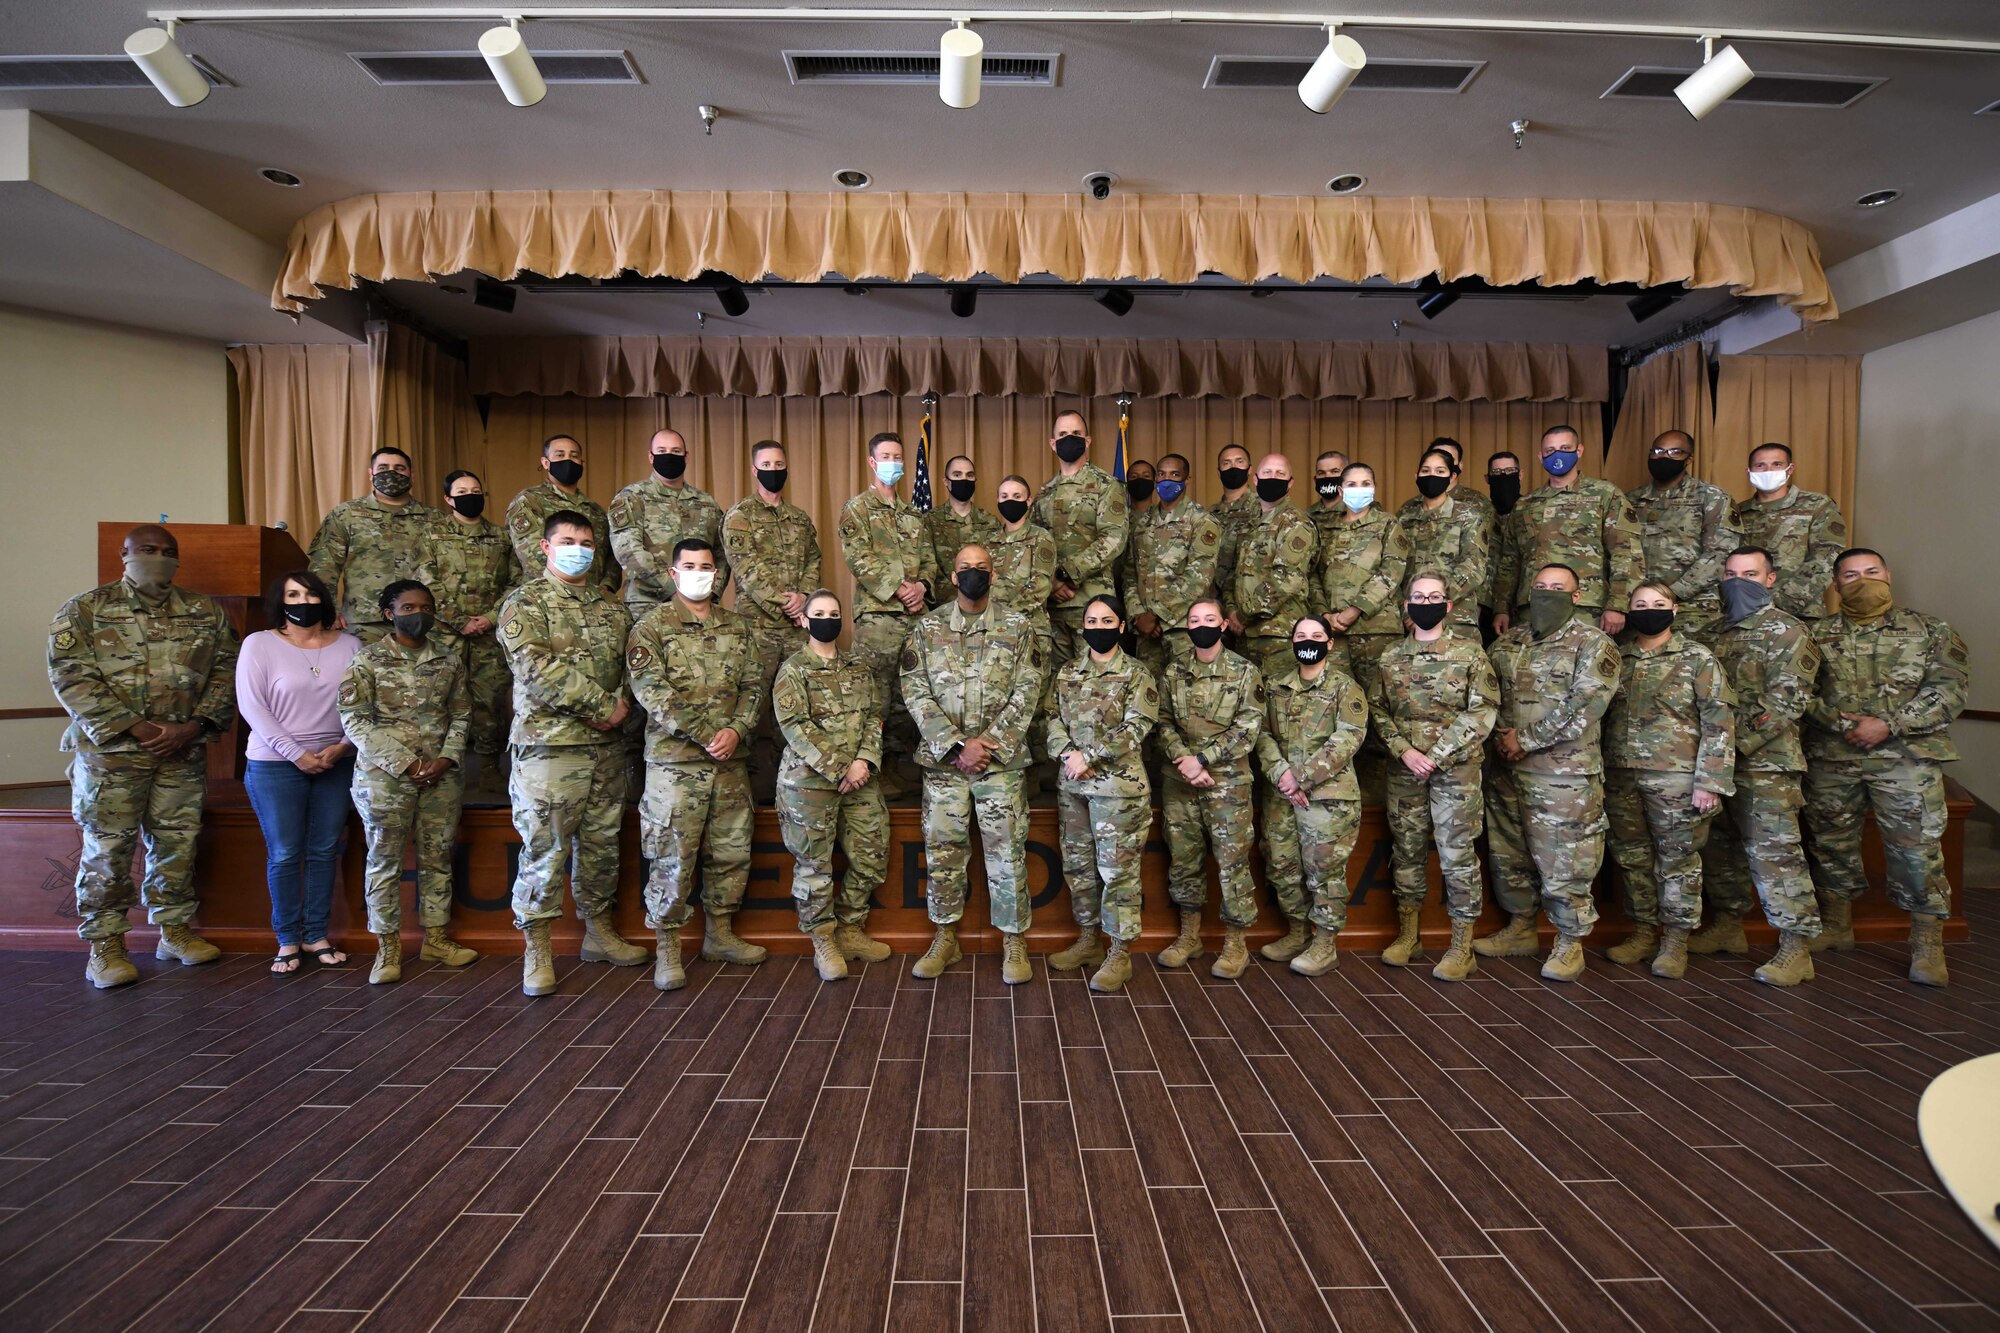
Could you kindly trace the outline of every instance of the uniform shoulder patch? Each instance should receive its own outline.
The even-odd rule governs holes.
[[[1218,544],[1218,538],[1215,530],[1211,527],[1204,527],[1201,532],[1200,539],[1201,544],[1205,546],[1214,546]]]
[[[1343,706],[1343,710],[1350,718],[1358,721],[1366,717],[1366,704],[1364,698],[1357,692],[1347,694]]]
[[[1144,698],[1147,703],[1157,703],[1159,697],[1159,693],[1156,686],[1150,683],[1145,686],[1144,693]]]
[[[524,533],[530,531],[533,526],[533,519],[525,507],[515,512],[510,522],[514,531]]]
[[[1615,648],[1600,650],[1597,658],[1596,669],[1600,676],[1608,680],[1618,679],[1620,672],[1620,658]]]
[[[358,682],[350,676],[342,682],[338,696],[338,703],[342,706],[352,706],[359,701],[361,691]]]
[[[919,656],[914,646],[906,643],[900,659],[900,666],[902,670],[913,670],[919,665]]]
[[[628,654],[628,664],[633,671],[640,671],[648,669],[651,665],[654,659],[650,648],[643,644],[637,644],[630,647]]]

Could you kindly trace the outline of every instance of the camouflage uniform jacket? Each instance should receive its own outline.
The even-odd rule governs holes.
[[[631,624],[628,610],[595,584],[569,585],[546,573],[517,587],[501,605],[498,634],[512,674],[514,717],[510,739],[512,744],[542,746],[607,746],[621,743],[618,730],[600,731],[586,724],[608,720],[625,694],[625,645]]]
[[[520,581],[520,565],[502,528],[482,518],[471,525],[441,514],[435,530],[436,582],[431,585],[439,622],[456,632],[472,616],[494,617],[505,595]]]
[[[1048,530],[1026,521],[1012,533],[1002,530],[986,542],[994,565],[990,596],[994,603],[1027,616],[1037,625],[1046,628],[1047,608],[1056,566],[1055,543]]]
[[[924,768],[946,769],[952,747],[983,737],[996,746],[989,767],[997,772],[1025,768],[1033,761],[1027,732],[1040,698],[1045,661],[1036,621],[990,600],[984,612],[968,615],[954,600],[921,616],[906,639],[900,660],[900,681],[904,703],[921,737],[916,758]]]
[[[1216,586],[1226,599],[1234,585],[1238,551],[1246,533],[1261,517],[1261,506],[1253,485],[1232,500],[1224,499],[1209,507],[1210,512],[1222,526],[1222,539],[1217,561]]]
[[[1223,527],[1206,508],[1184,497],[1175,506],[1156,505],[1134,519],[1130,553],[1132,560],[1126,607],[1129,617],[1150,611],[1167,628],[1184,627],[1189,607],[1196,601],[1211,595]]]
[[[1633,642],[1622,649],[1619,685],[1603,721],[1603,750],[1606,767],[1662,772],[1692,774],[1695,788],[1726,796],[1734,791],[1734,714],[1737,700],[1721,665],[1707,647],[1680,633],[1670,633],[1662,647],[1650,651]]]
[[[1157,724],[1160,703],[1158,687],[1150,670],[1132,654],[1120,651],[1103,663],[1086,654],[1073,660],[1059,672],[1055,708],[1048,720],[1047,748],[1053,758],[1080,751],[1095,774],[1078,782],[1062,778],[1063,790],[1085,796],[1121,796],[1145,794],[1149,789],[1141,746]]]
[[[1312,800],[1360,801],[1360,790],[1351,760],[1367,734],[1368,708],[1361,688],[1346,674],[1330,667],[1308,682],[1294,669],[1266,681],[1267,725],[1256,746],[1257,762],[1266,779],[1275,783],[1289,769]]]
[[[1805,748],[1810,759],[1856,759],[1898,756],[1945,763],[1959,758],[1948,728],[1964,708],[1970,657],[1962,638],[1943,619],[1895,606],[1874,622],[1856,623],[1839,613],[1814,624],[1812,632],[1821,656],[1814,701],[1808,706]],[[1887,724],[1891,737],[1872,751],[1859,748],[1845,740],[1842,713],[1876,717]]]
[[[614,590],[619,586],[621,575],[611,540],[609,521],[603,508],[582,492],[564,493],[549,481],[522,490],[509,505],[506,517],[508,532],[525,577],[532,578],[544,571],[547,563],[540,547],[547,518],[557,512],[567,509],[581,514],[589,520],[594,534],[594,560],[588,576],[590,582]]]
[[[656,604],[674,599],[675,587],[671,573],[673,547],[681,540],[695,538],[707,541],[716,549],[715,594],[728,587],[729,566],[722,542],[723,510],[710,494],[688,483],[676,488],[651,475],[618,491],[608,512],[611,547],[624,576],[623,592],[628,603]]]
[[[1461,501],[1466,492],[1454,490],[1436,509],[1425,509],[1419,501],[1413,510],[1408,505],[1395,521],[1407,551],[1406,572],[1397,596],[1406,596],[1409,579],[1421,573],[1436,574],[1445,580],[1447,594],[1454,606],[1451,622],[1462,627],[1478,624],[1478,609],[1489,586],[1490,551],[1486,540],[1488,530],[1477,509]]]
[[[807,595],[820,586],[822,555],[814,523],[804,511],[784,501],[774,508],[754,493],[731,507],[724,518],[723,539],[728,564],[734,571],[737,592],[736,611],[756,624],[789,626],[792,622],[783,612],[783,598],[787,591]]]
[[[314,534],[308,557],[309,568],[333,591],[347,626],[358,627],[381,622],[378,596],[391,582],[413,578],[433,587],[438,577],[435,550],[439,524],[451,521],[435,510],[414,500],[393,507],[372,494],[334,506]]]
[[[1494,584],[1498,611],[1510,614],[1528,603],[1535,573],[1546,564],[1561,563],[1575,569],[1580,580],[1580,605],[1598,613],[1608,608],[1623,611],[1642,576],[1644,560],[1636,518],[1625,495],[1608,481],[1581,476],[1569,487],[1543,486],[1524,494],[1501,528],[1499,571]]]
[[[1702,638],[1721,664],[1736,696],[1735,740],[1738,772],[1804,772],[1805,766],[1799,723],[1813,697],[1821,656],[1805,623],[1772,605],[1754,613],[1731,627],[1715,621]]]
[[[149,601],[124,579],[73,597],[59,610],[51,626],[48,648],[48,675],[55,694],[72,719],[60,742],[63,753],[140,753],[144,749],[128,732],[139,721],[174,723],[200,720],[220,734],[235,718],[235,664],[240,645],[237,634],[217,603],[205,596],[170,587],[163,599]]]
[[[1448,631],[1429,643],[1406,636],[1382,653],[1369,698],[1371,719],[1392,763],[1399,763],[1405,750],[1415,749],[1443,769],[1477,761],[1497,719],[1500,691],[1492,664],[1476,640],[1457,636]]]
[[[1347,632],[1351,634],[1398,634],[1402,625],[1400,602],[1409,558],[1406,529],[1381,510],[1372,507],[1353,520],[1320,526],[1316,561],[1317,607],[1331,614],[1352,606],[1361,610],[1361,617]]]
[[[934,587],[942,597],[944,584],[950,582],[958,552],[969,544],[988,545],[989,551],[1002,532],[1002,524],[997,516],[974,505],[963,518],[954,512],[946,500],[922,515],[928,535],[939,580]]]
[[[1544,639],[1537,640],[1526,623],[1512,627],[1487,650],[1502,690],[1496,730],[1513,728],[1527,757],[1514,765],[1514,770],[1548,776],[1585,776],[1603,773],[1599,724],[1620,682],[1620,658],[1617,646],[1580,612]]]
[[[338,706],[344,732],[357,748],[357,763],[399,777],[416,761],[443,758],[461,764],[470,731],[471,698],[467,672],[457,651],[428,639],[416,650],[405,649],[389,634],[359,652],[350,662],[339,687]]]
[[[631,629],[626,656],[633,692],[646,712],[646,758],[649,763],[714,764],[704,747],[724,728],[734,729],[740,741],[730,762],[744,763],[765,702],[765,688],[748,624],[732,610],[711,604],[707,617],[697,616],[677,600],[655,606]]]
[[[1309,519],[1288,503],[1279,503],[1246,530],[1237,551],[1237,570],[1234,588],[1223,590],[1228,609],[1239,617],[1247,637],[1279,635],[1289,639],[1295,620],[1315,609],[1313,579],[1316,533]]]
[[[923,514],[907,501],[886,499],[870,489],[847,501],[838,518],[838,529],[843,555],[855,581],[854,615],[882,612],[899,615],[909,614],[894,593],[905,580],[922,583],[934,593],[940,585],[931,539]]]
[[[1239,773],[1249,777],[1249,760],[1264,729],[1267,702],[1260,671],[1246,659],[1225,648],[1209,663],[1192,654],[1168,667],[1163,680],[1158,745],[1170,764],[1192,754],[1218,779]]]
[[[1712,614],[1720,609],[1719,583],[1725,559],[1742,541],[1731,512],[1732,502],[1724,490],[1685,473],[1676,483],[1664,487],[1650,481],[1627,494],[1639,527],[1645,579],[1667,584],[1684,608],[1700,607]]]
[[[1482,533],[1489,553],[1497,552],[1500,518],[1489,496],[1475,489],[1455,482],[1447,492],[1454,508],[1469,508],[1479,513]],[[1395,515],[1399,518],[1422,510],[1424,499],[1419,495],[1406,500]]]
[[[858,758],[877,770],[881,767],[883,702],[878,698],[872,669],[851,653],[840,653],[829,660],[806,648],[793,653],[780,668],[773,685],[772,698],[775,716],[789,753],[805,766],[804,784],[821,789],[837,789],[849,766]]]
[[[1058,473],[1042,484],[1031,509],[1031,522],[1049,530],[1055,539],[1057,571],[1076,589],[1076,598],[1062,606],[1082,609],[1092,596],[1114,592],[1115,572],[1128,538],[1128,505],[1124,484],[1093,464],[1085,463],[1072,477]]]
[[[1759,546],[1769,551],[1779,577],[1773,593],[1776,605],[1793,616],[1812,623],[1828,616],[1825,596],[1832,583],[1834,559],[1848,545],[1848,531],[1843,515],[1830,497],[1793,487],[1778,501],[1766,503],[1756,496],[1735,503],[1731,514],[1745,544]]]

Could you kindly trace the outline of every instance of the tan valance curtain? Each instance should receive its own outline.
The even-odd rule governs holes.
[[[1709,445],[1713,418],[1706,350],[1702,343],[1692,342],[1652,358],[1631,370],[1606,462],[1606,477],[1627,491],[1648,481],[1647,460],[1652,440],[1665,430],[1686,429],[1702,445]],[[1744,490],[1739,468],[1733,484],[1729,474],[1715,472],[1714,450],[1700,447],[1693,468],[1696,476],[1712,481],[1735,494]]]
[[[1149,280],[1188,282],[1209,271],[1243,282],[1479,277],[1496,284],[1596,281],[1729,288],[1743,295],[1776,295],[1810,322],[1836,316],[1813,234],[1792,219],[1734,206],[1681,202],[1126,194],[1098,203],[1073,194],[602,191],[416,192],[362,195],[321,206],[295,224],[272,296],[273,308],[295,312],[325,289],[350,288],[359,280],[431,279],[472,269],[506,280],[523,273],[609,277],[625,272],[685,278],[716,270],[747,280],[817,281],[823,277],[966,280],[983,273],[1008,282],[1045,273],[1066,281]]]
[[[1715,392],[1715,425],[1705,450],[1715,480],[1733,494],[1749,494],[1745,477],[1750,451],[1767,441],[1787,444],[1794,452],[1796,484],[1830,495],[1839,505],[1853,531],[1861,358],[1857,356],[1721,356]]]
[[[627,336],[481,339],[471,344],[471,390],[478,394],[823,396],[873,394],[1002,395],[1104,397],[1130,392],[1138,397],[1602,402],[1608,395],[1608,361],[1604,348],[1583,345],[1423,341],[1325,342],[1146,339]]]

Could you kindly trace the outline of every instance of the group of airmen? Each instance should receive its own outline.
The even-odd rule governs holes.
[[[1462,981],[1484,957],[1539,953],[1538,913],[1555,928],[1542,975],[1578,978],[1608,837],[1633,926],[1607,957],[1679,977],[1689,953],[1742,955],[1753,892],[1781,941],[1756,977],[1786,986],[1811,979],[1813,951],[1851,948],[1865,814],[1876,816],[1892,901],[1911,915],[1911,980],[1944,985],[1943,777],[1968,676],[1965,644],[1942,620],[1896,605],[1886,560],[1848,542],[1834,502],[1795,486],[1785,444],[1757,448],[1744,501],[1688,473],[1696,442],[1669,430],[1649,450],[1650,481],[1630,493],[1581,474],[1578,432],[1554,426],[1539,441],[1544,484],[1523,494],[1519,457],[1494,454],[1484,494],[1461,483],[1462,448],[1441,438],[1421,455],[1416,496],[1393,514],[1377,503],[1375,470],[1331,451],[1315,459],[1312,505],[1295,506],[1288,459],[1221,450],[1218,503],[1196,502],[1185,456],[1132,462],[1123,481],[1097,466],[1082,413],[1054,419],[1049,479],[1002,478],[986,512],[970,457],[944,464],[946,498],[926,513],[903,498],[904,444],[887,431],[868,442],[869,487],[841,509],[837,537],[855,586],[851,606],[820,585],[821,541],[810,516],[785,500],[788,451],[774,440],[752,447],[752,492],[728,510],[686,480],[687,443],[666,429],[648,442],[651,472],[602,509],[582,493],[583,445],[563,434],[542,445],[544,478],[490,522],[479,477],[450,473],[441,510],[413,499],[410,459],[392,447],[370,458],[370,495],[338,505],[318,528],[309,557],[349,629],[371,644],[342,687],[343,724],[400,782],[443,791],[416,832],[420,884],[445,895],[465,764],[506,793],[523,844],[512,899],[530,996],[555,990],[551,937],[567,872],[588,959],[654,967],[661,990],[685,985],[680,936],[701,900],[702,957],[754,965],[766,954],[731,928],[747,887],[755,803],[772,801],[794,862],[793,897],[823,978],[890,953],[865,927],[888,864],[887,800],[920,783],[932,942],[912,972],[934,978],[957,960],[975,825],[1007,983],[1028,981],[1027,809],[1041,770],[1053,766],[1076,941],[1047,960],[1121,988],[1140,929],[1140,863],[1159,795],[1180,932],[1157,961],[1181,968],[1198,957],[1212,855],[1225,935],[1213,974],[1243,973],[1257,854],[1287,929],[1260,952],[1309,976],[1335,967],[1363,801],[1386,804],[1399,932],[1382,961],[1415,962],[1430,851],[1437,851],[1453,937],[1432,975]],[[69,601],[50,630],[50,680],[74,721],[65,737],[83,846],[76,899],[96,985],[136,978],[123,950],[135,840],[146,839],[145,897],[165,958],[207,962],[191,879],[204,743],[230,727],[235,633],[213,601],[174,588],[175,538],[152,524],[127,536],[124,578]],[[400,975],[398,888],[408,813],[371,839],[368,899],[378,981]],[[652,952],[613,929],[620,821],[637,796]],[[1503,927],[1474,941],[1485,888],[1475,841],[1482,833]],[[363,668],[404,670],[386,690]]]

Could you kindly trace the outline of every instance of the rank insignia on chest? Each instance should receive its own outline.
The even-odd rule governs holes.
[[[77,644],[77,638],[68,628],[57,632],[54,638],[54,644],[57,649],[66,652],[72,650]]]
[[[518,639],[523,632],[520,623],[516,620],[508,620],[502,627],[504,635],[509,639]]]

